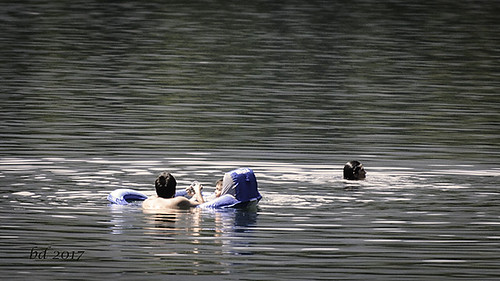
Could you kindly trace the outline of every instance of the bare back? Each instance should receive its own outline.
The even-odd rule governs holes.
[[[186,198],[181,196],[179,197],[171,198],[165,199],[167,198],[154,197],[156,198],[149,198],[144,201],[142,205],[144,209],[189,209],[190,207],[194,207],[198,204],[194,204]]]

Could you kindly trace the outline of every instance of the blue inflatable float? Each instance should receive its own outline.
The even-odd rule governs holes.
[[[131,189],[117,189],[108,194],[107,199],[112,203],[120,205],[126,205],[131,203],[135,201],[142,201],[147,200],[148,196],[138,191]],[[176,192],[175,197],[180,196],[187,196],[187,192],[184,190]]]
[[[107,199],[112,203],[120,205],[126,205],[132,202],[133,201],[142,201],[147,199],[148,197],[144,194],[140,192],[136,191],[132,189],[117,189],[108,194]]]
[[[256,205],[262,197],[258,191],[258,185],[253,171],[248,168],[240,168],[229,172],[224,175],[222,191],[221,196],[213,200],[201,204],[196,207],[203,208],[211,208],[215,209],[226,208],[248,208]],[[131,189],[116,189],[109,194],[107,198],[111,203],[122,205],[126,205],[134,201],[142,201],[148,198],[145,194]],[[175,196],[186,196],[186,191],[183,190],[176,192]]]

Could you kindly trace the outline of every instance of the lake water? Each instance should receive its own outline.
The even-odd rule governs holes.
[[[383,4],[370,1],[257,1],[246,3],[227,1],[52,1],[4,1],[0,10],[0,223],[0,274],[4,280],[261,280],[498,280],[500,276],[500,164],[500,35],[499,4],[493,1],[435,1],[409,4],[398,0]],[[254,211],[216,211],[200,210],[145,213],[138,204],[126,206],[109,205],[106,195],[115,188],[131,188],[153,195],[155,176],[166,169],[175,175],[180,189],[197,179],[209,194],[222,174],[240,166],[254,169],[263,199]],[[341,180],[343,163],[355,159],[364,163],[368,178],[360,183]]]

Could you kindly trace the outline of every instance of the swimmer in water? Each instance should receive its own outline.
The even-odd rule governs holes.
[[[345,164],[343,171],[343,178],[349,180],[364,180],[366,177],[366,172],[363,166],[360,162],[356,161],[350,161]]]
[[[152,197],[145,200],[142,205],[144,209],[188,209],[194,207],[205,202],[201,194],[202,185],[198,183],[190,186],[188,189],[192,190],[193,196],[190,200],[183,196],[174,197],[176,192],[176,181],[174,177],[169,173],[163,171],[158,177],[155,182],[155,187],[157,195],[156,197]]]

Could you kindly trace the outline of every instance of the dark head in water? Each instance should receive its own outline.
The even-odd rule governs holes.
[[[155,182],[156,194],[157,192],[158,197],[165,198],[173,198],[175,194],[176,190],[176,181],[174,177],[169,173],[167,172],[162,172],[158,177]]]
[[[364,169],[363,165],[358,161],[350,161],[345,164],[343,172],[343,178],[349,180],[362,180],[366,178],[366,172]]]

